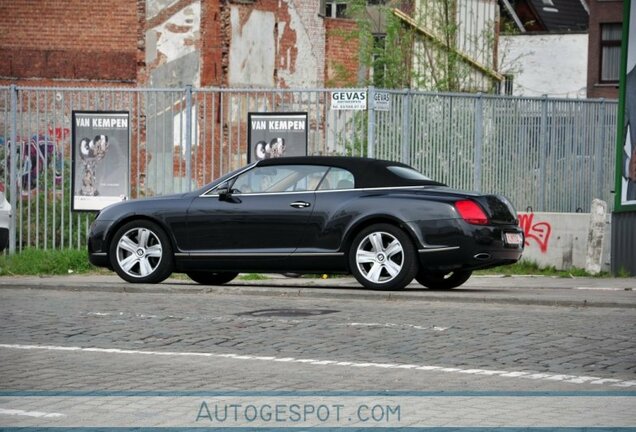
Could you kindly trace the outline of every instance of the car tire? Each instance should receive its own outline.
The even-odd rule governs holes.
[[[110,244],[110,258],[112,267],[121,278],[132,283],[159,283],[171,275],[174,266],[172,248],[170,240],[163,230],[156,223],[145,220],[135,220],[125,224],[116,231]]]
[[[465,270],[463,271],[455,271],[448,273],[434,273],[421,271],[416,277],[416,280],[422,285],[432,290],[449,290],[458,287],[467,281],[472,274],[472,271]]]
[[[411,240],[407,234],[396,226],[389,224],[375,224],[364,229],[354,237],[349,253],[349,265],[351,271],[360,284],[369,289],[384,290],[401,290],[412,281],[417,271],[418,266],[415,249]]]
[[[238,272],[215,272],[195,271],[185,273],[192,279],[192,280],[200,284],[205,285],[222,285],[234,279],[238,276]]]

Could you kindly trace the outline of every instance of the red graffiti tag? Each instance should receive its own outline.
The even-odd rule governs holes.
[[[549,239],[552,231],[551,225],[547,222],[539,222],[533,225],[534,213],[528,213],[526,214],[519,214],[519,223],[524,232],[525,238],[525,245],[529,247],[529,240],[532,239],[538,244],[542,253],[547,252]]]
[[[49,126],[48,129],[49,136],[55,136],[55,138],[58,143],[62,141],[67,139],[70,135],[70,129],[68,128],[55,127]]]

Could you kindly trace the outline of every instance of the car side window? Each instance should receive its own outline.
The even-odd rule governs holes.
[[[306,165],[283,165],[281,166],[272,166],[256,167],[236,177],[231,186],[232,193],[239,194],[265,193],[288,192],[298,192],[315,190],[320,183],[329,167]]]
[[[355,186],[355,182],[354,177],[352,173],[344,169],[340,168],[332,167],[329,171],[320,185],[318,190],[336,190],[353,189]]]

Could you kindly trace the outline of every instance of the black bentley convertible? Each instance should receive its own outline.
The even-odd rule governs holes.
[[[92,225],[88,244],[90,260],[93,264],[110,268],[128,282],[159,283],[173,272],[184,272],[198,283],[212,285],[227,283],[241,272],[352,273],[364,287],[376,289],[402,289],[414,279],[430,289],[450,289],[463,284],[474,270],[514,263],[521,257],[524,241],[514,208],[505,197],[453,190],[426,177],[409,166],[397,162],[351,157],[287,157],[259,161],[226,175],[197,191],[170,196],[128,201],[112,205],[101,211]]]

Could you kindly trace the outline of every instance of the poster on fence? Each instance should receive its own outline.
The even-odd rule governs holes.
[[[264,159],[289,156],[307,156],[307,112],[299,113],[248,113],[248,163]]]
[[[621,85],[619,111],[619,125],[621,120],[625,123],[619,131],[619,139],[617,159],[619,164],[617,171],[617,188],[618,192],[616,210],[636,210],[636,42],[631,35],[636,33],[636,8],[627,1],[625,7],[627,12],[625,15],[623,41],[623,67],[621,71]]]
[[[98,211],[111,204],[127,199],[129,188],[129,112],[95,111],[72,111],[72,211]]]

